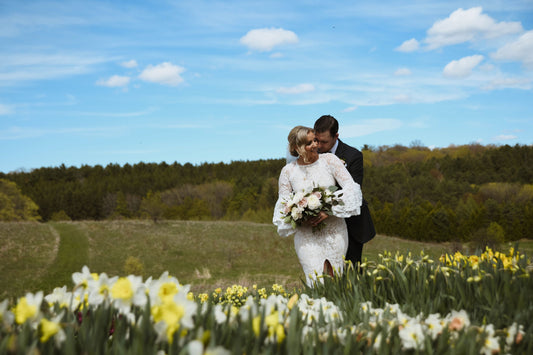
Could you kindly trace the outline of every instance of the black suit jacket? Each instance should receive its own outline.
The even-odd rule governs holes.
[[[372,239],[376,234],[375,229],[366,200],[363,199],[363,203],[361,207],[361,214],[359,215],[350,217],[346,219],[349,241],[356,241],[360,243],[365,243]],[[363,178],[363,154],[358,150],[338,140],[338,146],[336,150],[335,155],[345,162],[347,169],[356,183],[358,183],[362,188]]]

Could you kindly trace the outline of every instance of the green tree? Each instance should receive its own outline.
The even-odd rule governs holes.
[[[0,221],[37,221],[41,219],[38,213],[38,206],[28,197],[22,194],[22,193],[15,183],[4,179],[0,179]]]
[[[161,201],[161,195],[159,192],[155,192],[149,191],[146,196],[142,199],[140,208],[144,215],[148,216],[156,223],[162,217],[164,213],[166,208],[165,204]]]

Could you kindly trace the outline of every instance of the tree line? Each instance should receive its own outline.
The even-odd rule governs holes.
[[[416,240],[439,241],[509,241],[533,237],[533,147],[524,145],[507,146],[485,146],[474,144],[433,149],[415,143],[408,147],[400,145],[362,148],[365,165],[363,192],[370,205],[377,232]],[[269,159],[253,161],[236,161],[229,163],[206,163],[198,165],[173,163],[141,163],[121,166],[116,164],[74,167],[45,167],[27,172],[0,173],[0,220],[38,219],[42,221],[57,220],[93,220],[137,218],[195,220],[245,220],[266,223],[271,221],[273,208],[277,198],[277,180],[285,159]],[[14,192],[14,188],[20,192],[19,207],[23,200],[27,202],[26,213],[30,217],[24,218],[24,213],[15,213]]]

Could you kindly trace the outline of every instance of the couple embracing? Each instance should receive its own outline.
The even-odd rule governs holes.
[[[360,264],[363,244],[375,237],[375,231],[368,207],[362,196],[361,188],[363,177],[363,156],[360,151],[338,140],[338,122],[333,116],[326,115],[319,118],[315,123],[314,128],[299,126],[293,128],[288,137],[289,151],[293,159],[282,169],[279,179],[279,196],[274,211],[273,223],[277,226],[278,234],[284,238],[294,234],[295,249],[305,275],[307,285],[312,286],[318,276],[325,271],[331,275],[333,270],[342,273],[345,259],[351,261],[356,268]]]

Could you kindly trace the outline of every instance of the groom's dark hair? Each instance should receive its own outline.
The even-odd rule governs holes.
[[[319,133],[322,133],[328,131],[330,132],[331,137],[334,137],[338,132],[339,126],[338,122],[333,116],[329,115],[324,115],[317,119],[314,125],[314,130]]]

